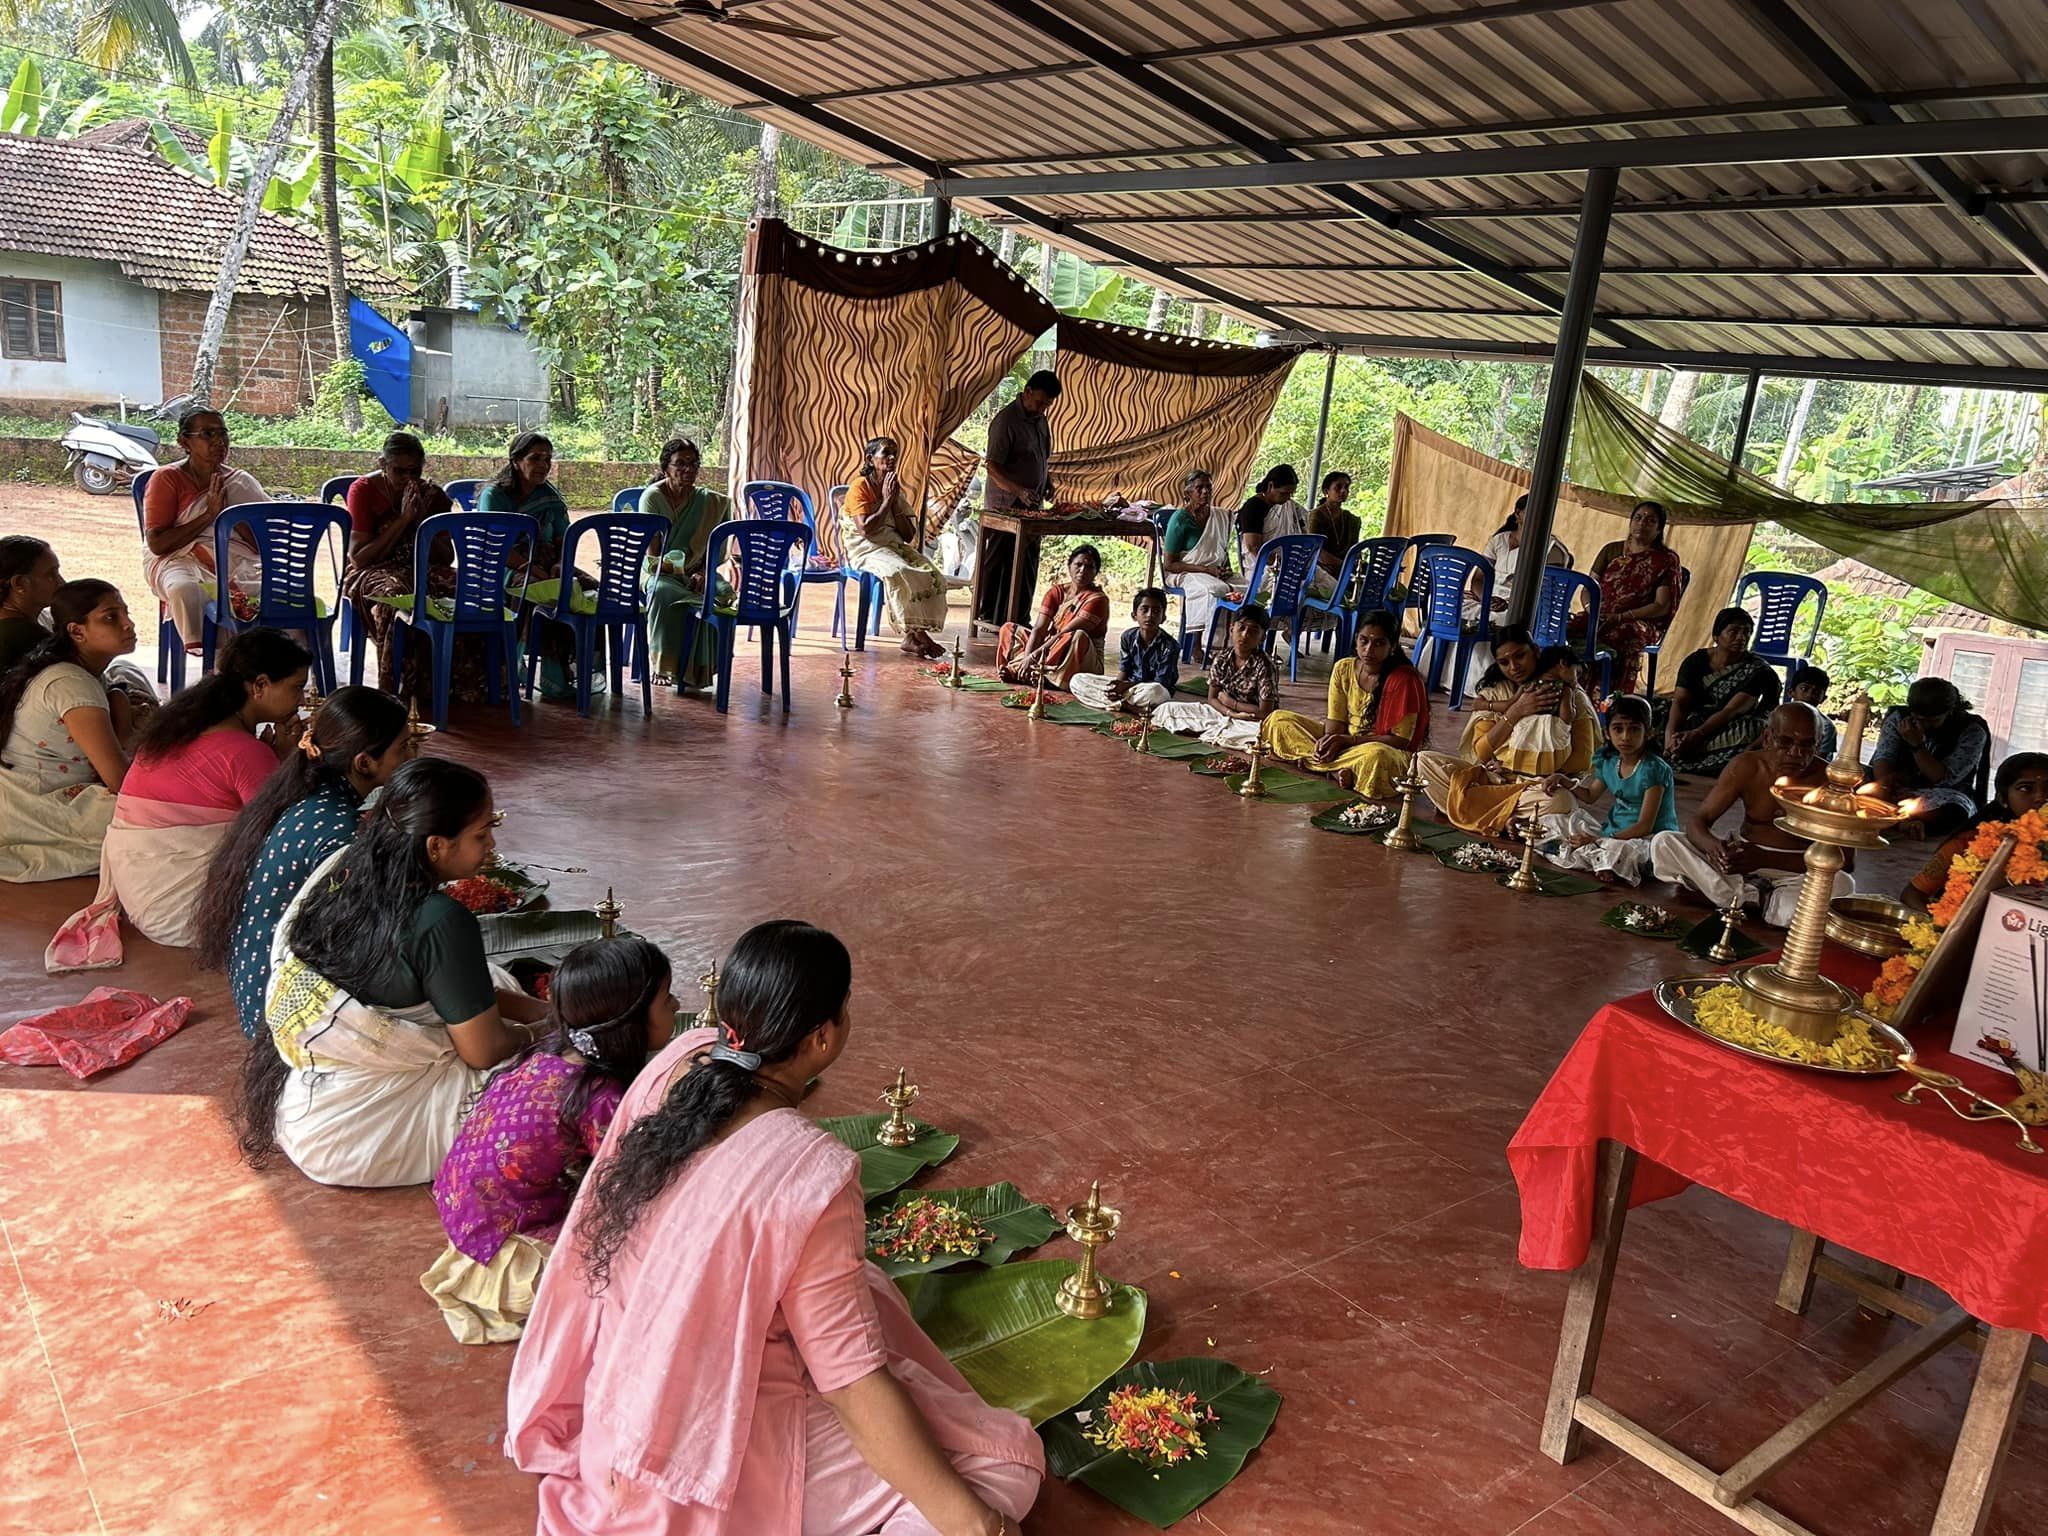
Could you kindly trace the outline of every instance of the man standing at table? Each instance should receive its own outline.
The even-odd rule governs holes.
[[[1003,511],[1036,511],[1053,496],[1049,467],[1051,443],[1046,411],[1061,392],[1061,382],[1051,370],[1039,370],[1030,376],[1018,397],[995,414],[989,425],[984,470],[986,508]],[[1038,542],[1033,538],[1019,551],[1015,536],[990,529],[984,534],[983,568],[977,572],[981,597],[978,620],[998,625],[1017,616],[1006,611],[1013,560],[1023,560],[1018,580],[1019,613],[1029,613],[1037,575]]]
[[[1808,842],[1776,827],[1781,809],[1771,791],[1781,778],[1788,787],[1815,787],[1825,782],[1825,765],[1815,752],[1820,716],[1810,704],[1789,701],[1775,709],[1758,744],[1730,761],[1682,831],[1659,833],[1650,840],[1654,875],[1699,892],[1720,909],[1741,898],[1746,906],[1756,906],[1770,926],[1787,927],[1797,906]],[[1745,817],[1739,834],[1725,842],[1713,834],[1713,824],[1739,801]],[[1834,897],[1853,894],[1854,880],[1845,872],[1836,875]]]

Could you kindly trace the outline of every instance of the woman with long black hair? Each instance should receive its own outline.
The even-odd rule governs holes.
[[[136,633],[119,589],[104,581],[84,580],[61,585],[48,600],[53,629],[0,678],[0,880],[23,882],[76,877],[96,869],[128,762],[113,721],[104,675],[113,660],[135,649]]]
[[[627,1088],[655,1050],[667,1045],[674,1034],[678,1006],[671,990],[672,966],[659,947],[635,935],[581,944],[561,960],[548,985],[548,1036],[494,1078],[465,1120],[434,1181],[435,1202],[450,1244],[421,1281],[458,1341],[469,1345],[517,1339],[532,1305],[535,1288],[583,1174],[601,1145]]]
[[[1043,1448],[1022,1416],[984,1404],[916,1323],[896,1286],[867,1261],[858,1156],[796,1110],[808,1080],[836,1061],[848,1040],[851,961],[839,939],[805,922],[761,923],[740,938],[722,967],[720,1026],[680,1034],[636,1079],[575,1204],[528,1321],[509,1384],[507,1451],[523,1470],[540,1474],[540,1530],[595,1536],[848,1536],[879,1531],[1015,1536],[1043,1477]]]
[[[52,971],[116,967],[123,959],[119,922],[124,915],[147,938],[166,947],[191,948],[199,941],[198,913],[207,867],[242,807],[257,796],[283,756],[296,749],[302,724],[298,715],[312,658],[306,648],[277,629],[253,628],[235,635],[220,652],[214,672],[167,701],[136,745],[102,850],[100,887],[93,904],[67,919],[49,945],[45,965]]]
[[[475,874],[494,854],[492,801],[488,782],[471,768],[429,757],[399,767],[351,843],[313,870],[276,927],[265,1013],[269,1036],[250,1042],[239,1127],[245,1158],[258,1165],[276,1148],[318,1183],[381,1188],[431,1180],[453,1141],[465,1108],[495,1067],[540,1038],[544,1007],[489,967],[477,918],[440,888]]]
[[[227,970],[242,1032],[251,1039],[263,1031],[271,942],[279,918],[312,869],[355,838],[364,801],[417,751],[405,709],[389,694],[363,686],[345,686],[323,701],[297,744],[235,820],[211,864],[198,913],[199,940],[194,962],[202,970]]]

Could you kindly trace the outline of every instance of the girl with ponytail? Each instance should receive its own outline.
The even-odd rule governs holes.
[[[393,696],[368,687],[344,686],[323,701],[294,748],[238,815],[212,862],[200,904],[195,965],[204,970],[227,969],[242,1033],[252,1039],[263,1031],[270,948],[277,921],[312,869],[355,838],[363,805],[416,751],[405,710]]]
[[[1022,1416],[986,1405],[919,1328],[896,1286],[868,1262],[858,1156],[796,1110],[808,1082],[838,1059],[848,1039],[851,961],[839,939],[805,923],[780,920],[749,929],[721,967],[720,1026],[682,1033],[636,1079],[575,1202],[528,1319],[509,1383],[508,1455],[540,1478],[541,1528],[589,1534],[671,1529],[703,1536],[850,1536],[882,1530],[934,1530],[948,1536],[1016,1536],[1043,1477],[1043,1448]]]
[[[583,944],[565,956],[549,984],[548,1036],[494,1078],[465,1120],[433,1184],[449,1246],[421,1281],[458,1341],[467,1345],[501,1342],[519,1337],[541,1272],[584,1171],[599,1149],[623,1095],[652,1052],[668,1044],[675,1031],[677,1004],[671,990],[671,965],[660,949],[643,938],[631,936]]]

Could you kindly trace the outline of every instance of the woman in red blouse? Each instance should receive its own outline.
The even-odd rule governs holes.
[[[1067,561],[1067,580],[1051,587],[1044,595],[1036,623],[1028,629],[1016,622],[1004,624],[997,649],[998,674],[1006,681],[1021,684],[1032,682],[1041,664],[1049,686],[1065,689],[1074,673],[1100,673],[1110,612],[1107,593],[1096,583],[1101,565],[1100,552],[1090,543],[1076,546]]]

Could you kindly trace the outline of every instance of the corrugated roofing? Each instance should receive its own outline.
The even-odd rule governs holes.
[[[933,178],[1150,170],[1746,132],[1828,130],[1867,122],[2048,118],[2048,12],[2031,0],[1471,0],[726,0],[725,20],[648,0],[538,0],[521,10],[915,186]],[[1931,377],[2048,385],[2048,141],[2019,152],[1625,170],[1620,179],[1594,347],[1696,366],[1804,357],[1925,369]],[[1547,346],[1576,227],[1581,174],[1550,172],[1328,186],[1112,193],[1065,188],[965,203],[1263,326],[1342,340],[1413,339],[1419,350],[1505,350]],[[825,42],[741,29],[734,17],[837,33]]]
[[[202,182],[168,164],[154,152],[141,120],[123,120],[71,141],[0,134],[0,250],[112,262],[142,286],[166,290],[212,290],[217,279],[222,248],[239,213],[241,196]],[[278,214],[262,213],[240,274],[239,291],[309,296],[328,290],[324,248],[316,233]],[[406,281],[365,262],[348,262],[351,288],[366,298],[396,298],[411,292]]]

